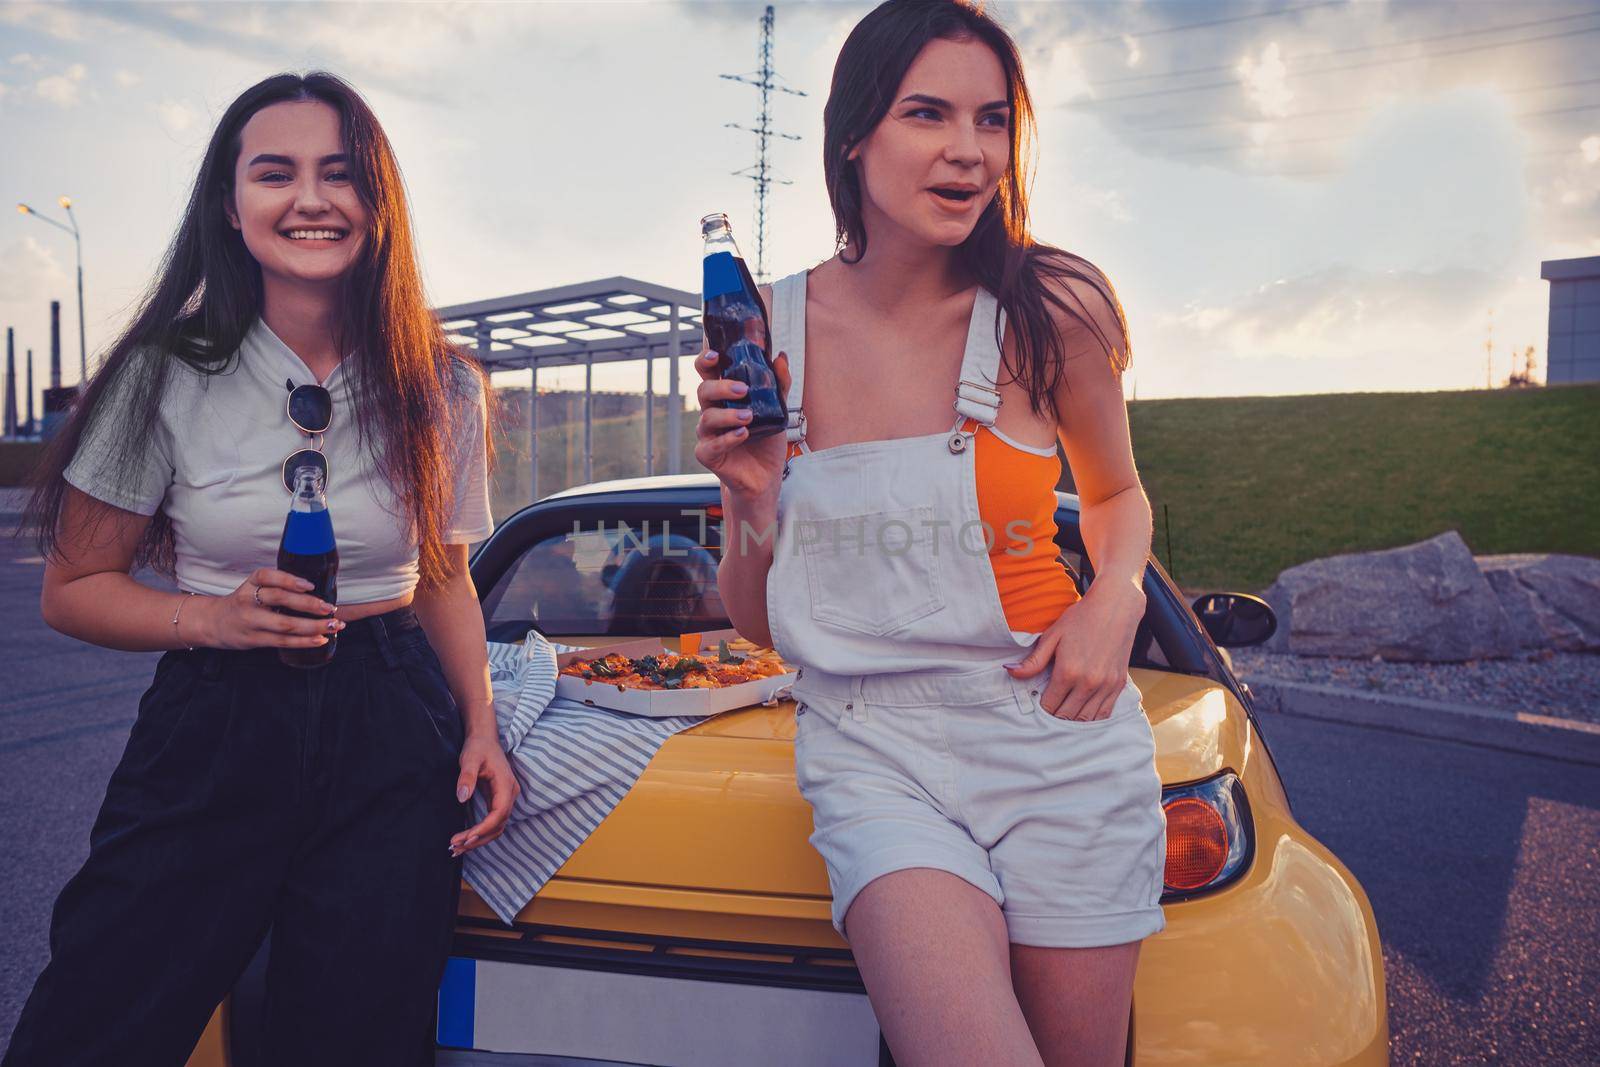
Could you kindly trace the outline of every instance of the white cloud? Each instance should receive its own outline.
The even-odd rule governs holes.
[[[86,67],[81,63],[72,65],[61,74],[47,76],[36,83],[34,89],[38,96],[61,108],[70,108],[80,102],[83,85],[86,78]]]
[[[1241,352],[1312,351],[1325,344],[1338,345],[1355,331],[1378,327],[1423,327],[1459,317],[1464,308],[1484,307],[1499,282],[1492,274],[1462,267],[1428,272],[1370,271],[1339,265],[1288,278],[1277,278],[1218,306],[1191,302],[1179,312],[1158,318],[1163,325],[1180,324],[1207,338],[1224,332],[1230,347]]]
[[[1553,203],[1565,212],[1576,208],[1580,212],[1592,205],[1600,207],[1600,169],[1594,166],[1595,161],[1600,158],[1600,142],[1585,149],[1583,154],[1576,158],[1568,156],[1568,165],[1550,179],[1549,189]],[[1586,224],[1580,213],[1568,216],[1572,227],[1581,227]]]
[[[75,11],[65,4],[57,3],[40,3],[12,2],[0,5],[0,22],[35,29],[59,39],[76,41],[83,38],[81,23]]]
[[[509,42],[567,38],[565,22],[575,19],[584,26],[593,25],[589,5],[572,3],[497,4],[415,3],[381,5],[382,17],[373,16],[376,5],[335,3],[215,3],[178,5],[116,4],[91,9],[93,16],[122,29],[132,26],[166,42],[177,42],[199,51],[243,57],[281,69],[328,68],[365,86],[381,87],[397,94],[435,102],[464,84],[460,73],[478,57]]]
[[[67,272],[57,260],[52,250],[32,236],[25,236],[8,244],[0,253],[0,293],[4,293],[8,303],[23,304],[57,297],[69,283]]]
[[[1057,106],[1061,102],[1093,97],[1092,88],[1077,51],[1069,41],[1059,39],[1049,46],[1030,53],[1025,59],[1024,71],[1041,125],[1050,121],[1052,116],[1064,114]]]
[[[1124,191],[1116,188],[1105,188],[1085,183],[1074,183],[1068,184],[1064,196],[1072,206],[1067,218],[1075,219],[1086,213],[1094,214],[1118,223],[1126,223],[1133,220],[1133,216],[1127,204]]]
[[[1506,351],[1531,346],[1543,351],[1546,286],[1540,279],[1471,269],[1424,272],[1362,270],[1341,264],[1271,281],[1222,299],[1191,301],[1178,311],[1153,314],[1148,329],[1135,331],[1135,360],[1144,359],[1140,395],[1225,395],[1481,388],[1485,379],[1484,333],[1492,311],[1495,346],[1492,372],[1498,381],[1508,369]]]
[[[157,103],[154,108],[163,126],[170,132],[175,134],[185,132],[192,128],[198,116],[195,110],[183,102],[169,99]]]
[[[136,73],[123,69],[119,69],[113,73],[113,79],[120,88],[131,88],[141,83],[143,79]]]
[[[38,71],[43,65],[43,61],[37,56],[24,52],[12,55],[9,60],[10,64],[23,67],[29,70]]]
[[[1232,308],[1224,307],[1209,307],[1191,302],[1175,315],[1168,316],[1162,323],[1173,322],[1189,327],[1203,335],[1209,335],[1232,320],[1235,314]]]
[[[1585,164],[1592,164],[1600,162],[1600,135],[1591,135],[1580,142],[1579,147]]]
[[[1143,54],[1137,39],[1130,35],[1124,34],[1121,39],[1126,49],[1126,66],[1132,68],[1139,65]]]
[[[1252,101],[1263,116],[1280,117],[1288,113],[1290,103],[1294,97],[1287,84],[1287,70],[1275,41],[1263,48],[1259,61],[1247,54],[1236,66],[1235,71]]]

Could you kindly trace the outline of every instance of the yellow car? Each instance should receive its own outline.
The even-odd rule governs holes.
[[[808,843],[812,817],[793,780],[793,701],[723,713],[668,739],[633,787],[509,928],[463,883],[456,940],[439,999],[437,1026],[440,1065],[664,1064],[668,1065],[891,1065],[850,953],[829,923],[829,888],[823,863]],[[1139,1065],[1387,1065],[1388,1035],[1382,954],[1373,913],[1362,887],[1333,854],[1298,824],[1243,687],[1218,646],[1259,644],[1276,625],[1265,602],[1243,594],[1214,594],[1187,605],[1154,557],[1143,579],[1148,602],[1129,666],[1153,727],[1168,822],[1166,927],[1141,949],[1126,1060]],[[727,627],[714,580],[720,540],[718,483],[708,474],[597,483],[561,492],[513,515],[472,557],[490,640],[515,641],[534,628],[559,643],[593,646],[645,636],[667,637]],[[214,1018],[190,1065],[246,1067],[260,1002],[259,960]],[[1077,497],[1061,492],[1056,516],[1063,558],[1084,590],[1093,575],[1079,535]]]

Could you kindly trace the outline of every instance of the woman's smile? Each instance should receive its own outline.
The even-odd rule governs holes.
[[[281,230],[280,235],[297,244],[319,247],[329,247],[343,240],[348,235],[348,230],[334,227],[321,226],[323,227],[295,227]]]

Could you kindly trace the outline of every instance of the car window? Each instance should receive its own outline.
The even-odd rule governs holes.
[[[1136,632],[1130,655],[1130,666],[1138,668],[1169,668],[1171,664],[1147,620],[1142,620]],[[1087,555],[1072,539],[1073,532],[1069,526],[1063,530],[1058,542],[1060,557],[1065,564],[1080,594],[1086,593],[1093,578],[1093,567]]]
[[[721,523],[700,524],[670,515],[665,520],[605,521],[546,535],[523,552],[482,599],[489,640],[519,640],[533,627],[550,636],[668,636],[730,627],[715,580],[721,540]],[[1080,594],[1086,593],[1094,577],[1092,565],[1079,542],[1076,523],[1062,520],[1057,541],[1061,556]],[[1136,632],[1129,665],[1144,668],[1170,668],[1170,661],[1146,619]]]
[[[527,549],[483,599],[486,627],[490,640],[515,640],[534,627],[549,635],[590,636],[622,634],[674,636],[681,633],[719,629],[729,626],[716,584],[716,547],[699,544],[676,525],[664,529],[660,523],[613,523],[547,536]]]

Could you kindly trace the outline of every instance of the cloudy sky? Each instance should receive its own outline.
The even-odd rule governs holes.
[[[1133,363],[1124,386],[1139,398],[1483,387],[1489,337],[1496,380],[1510,369],[1510,348],[1536,347],[1542,377],[1548,284],[1539,279],[1540,260],[1600,254],[1600,71],[1600,2],[1196,1],[989,4],[1021,44],[1041,126],[1033,216],[1037,235],[1096,261],[1115,283],[1131,324]],[[53,210],[57,195],[71,194],[84,234],[89,350],[107,343],[149,281],[184,202],[211,125],[235,94],[265,75],[284,69],[331,68],[362,88],[388,130],[405,171],[432,299],[444,305],[618,274],[697,289],[700,216],[726,209],[753,259],[751,183],[733,174],[754,160],[753,138],[724,124],[754,119],[756,91],[716,76],[754,68],[760,5],[711,2],[0,4],[0,200]],[[767,253],[775,276],[828,257],[833,235],[820,169],[821,111],[836,50],[868,3],[778,3],[776,67],[804,96],[777,99],[777,124],[803,140],[778,144],[774,162],[792,184],[775,190]],[[78,376],[71,238],[32,219],[7,213],[0,220],[0,318],[44,366],[49,299],[63,299],[66,381]],[[642,388],[642,370],[596,373],[598,388]],[[581,385],[581,373],[540,383]]]

